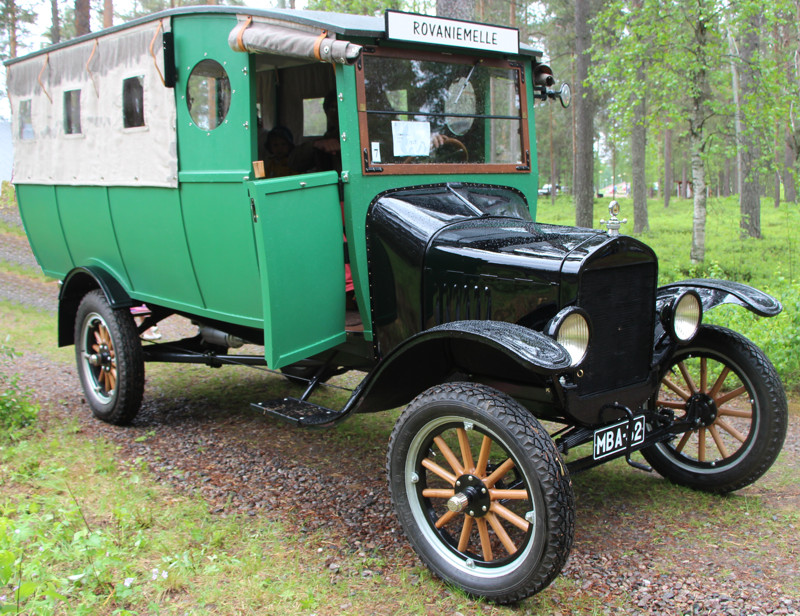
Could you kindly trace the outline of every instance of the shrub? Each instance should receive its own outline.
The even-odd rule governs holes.
[[[31,392],[19,384],[19,375],[15,374],[11,376],[0,374],[0,441],[8,440],[15,441],[22,437],[30,426],[36,421],[39,411],[39,406],[31,401]],[[0,343],[0,357],[12,358],[17,355],[14,350]]]

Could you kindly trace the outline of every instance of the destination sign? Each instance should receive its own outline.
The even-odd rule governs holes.
[[[507,53],[519,53],[519,33],[517,29],[402,12],[386,10],[386,30],[388,39],[465,48],[486,50]]]

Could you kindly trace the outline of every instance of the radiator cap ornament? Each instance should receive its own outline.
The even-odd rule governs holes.
[[[627,224],[627,218],[620,220],[617,216],[620,211],[620,207],[618,202],[615,200],[609,204],[609,209],[610,217],[608,221],[601,219],[600,222],[601,225],[606,224],[609,236],[615,237],[620,235],[619,231],[622,224]]]

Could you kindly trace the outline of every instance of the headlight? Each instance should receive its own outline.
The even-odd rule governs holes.
[[[571,366],[576,366],[582,362],[586,355],[589,346],[590,332],[589,322],[586,314],[579,308],[571,307],[561,311],[548,323],[547,334],[552,337],[567,350],[571,359]]]
[[[695,291],[687,291],[676,298],[662,314],[662,321],[666,328],[677,341],[685,343],[691,340],[698,331],[702,318],[702,302]]]

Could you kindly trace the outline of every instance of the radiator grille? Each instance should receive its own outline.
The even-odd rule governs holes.
[[[579,394],[584,395],[607,391],[641,382],[647,379],[651,360],[655,311],[656,268],[654,263],[642,263],[632,265],[587,271],[581,276],[578,304],[591,316],[592,330],[589,353],[583,365],[584,375],[579,381]]]

